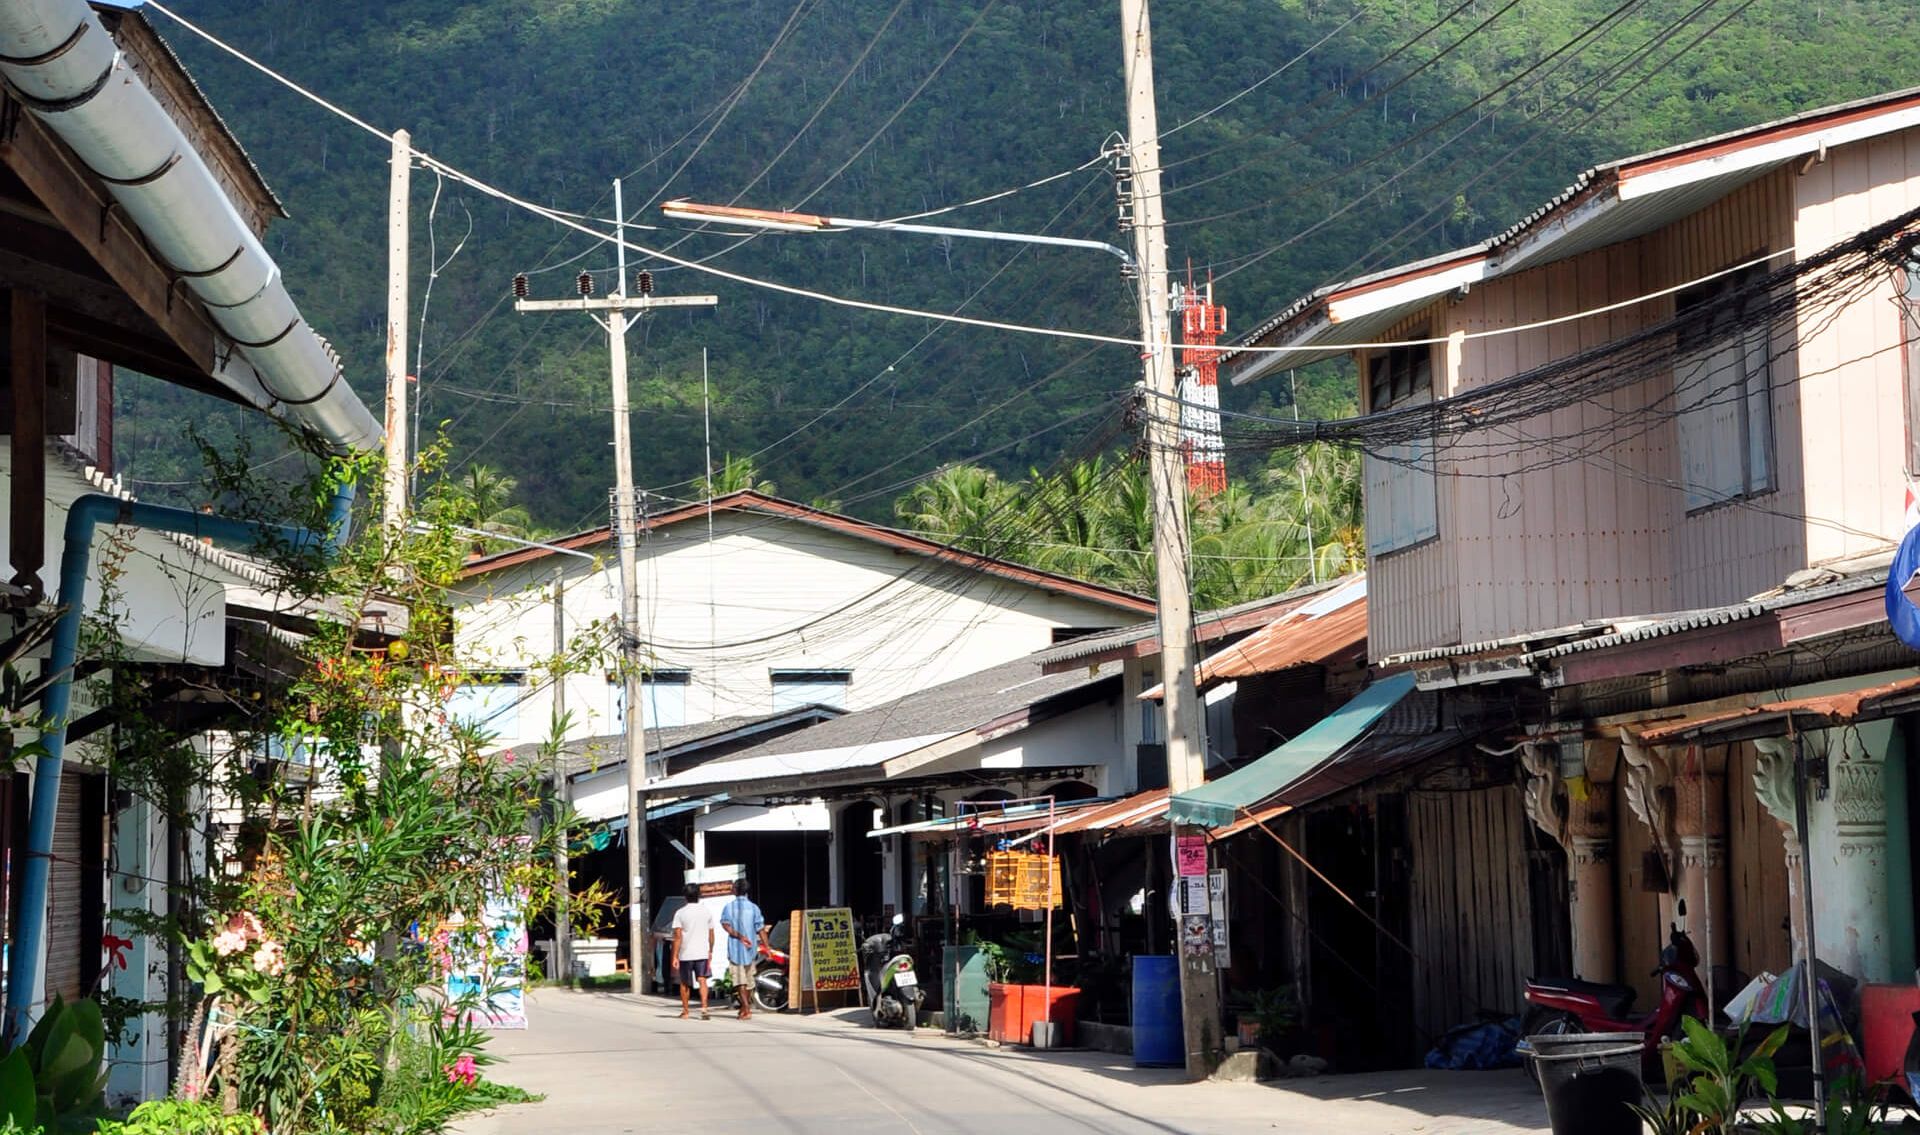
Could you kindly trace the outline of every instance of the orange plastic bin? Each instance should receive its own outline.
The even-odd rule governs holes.
[[[989,1004],[989,1037],[998,1043],[1026,1045],[1031,1042],[1033,1023],[1048,1020],[1047,986],[1039,985],[1016,985],[990,984],[988,988]],[[1051,1019],[1057,1027],[1061,1046],[1071,1046],[1074,1042],[1077,1003],[1080,991],[1075,987],[1055,986],[1051,988],[1052,1002]]]
[[[1861,1029],[1865,1070],[1868,1085],[1894,1079],[1903,1089],[1902,1068],[1907,1048],[1915,1030],[1913,1013],[1920,1010],[1920,987],[1890,984],[1863,984],[1860,988]]]

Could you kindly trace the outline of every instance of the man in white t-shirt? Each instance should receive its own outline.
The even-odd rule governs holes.
[[[689,1017],[691,988],[697,980],[702,1021],[710,1019],[708,1008],[708,980],[714,918],[712,912],[701,904],[700,887],[690,883],[684,891],[685,903],[674,916],[672,922],[672,968],[677,974],[682,1005],[681,1020]]]

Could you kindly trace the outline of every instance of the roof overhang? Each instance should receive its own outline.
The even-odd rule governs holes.
[[[1237,386],[1277,371],[1300,367],[1349,351],[1354,345],[1378,341],[1394,327],[1443,297],[1471,287],[1489,276],[1489,261],[1484,248],[1462,250],[1342,284],[1271,333],[1272,337],[1249,345],[1260,347],[1230,379]],[[1244,349],[1226,352],[1226,358],[1249,353]]]
[[[1225,362],[1246,354],[1246,347],[1279,348],[1251,356],[1231,377],[1235,385],[1326,358],[1369,342],[1447,292],[1642,236],[1694,213],[1789,162],[1821,158],[1832,148],[1920,126],[1920,87],[1835,106],[1591,168],[1558,195],[1480,248],[1450,253],[1337,284],[1300,298],[1221,356]]]

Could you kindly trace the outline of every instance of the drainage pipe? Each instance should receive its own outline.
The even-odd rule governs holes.
[[[5,0],[0,3],[0,73],[20,100],[57,135],[98,179],[165,266],[204,307],[211,321],[236,349],[209,365],[209,374],[247,402],[323,438],[336,451],[379,449],[384,430],[343,379],[337,355],[303,318],[285,286],[278,266],[240,215],[198,151],[151,92],[85,0]]]
[[[16,1042],[25,1036],[43,997],[51,856],[63,771],[63,761],[93,541],[96,530],[103,523],[144,528],[233,543],[245,547],[286,547],[296,551],[337,552],[347,539],[354,488],[350,483],[335,491],[325,531],[234,519],[96,494],[83,495],[72,504],[65,525],[57,601],[59,606],[46,673],[56,676],[44,695],[43,718],[48,724],[41,737],[32,785],[27,850],[20,872],[19,920],[12,944],[5,1005],[6,1035]]]

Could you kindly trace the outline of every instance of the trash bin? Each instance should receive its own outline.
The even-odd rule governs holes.
[[[1185,1062],[1185,1042],[1180,995],[1178,960],[1175,956],[1138,955],[1133,958],[1131,1019],[1134,1061],[1136,1066],[1183,1066]]]
[[[1637,1033],[1533,1035],[1527,1039],[1544,1097],[1552,1135],[1641,1135],[1642,1121],[1629,1107],[1645,1098],[1641,1078],[1642,1042]]]

